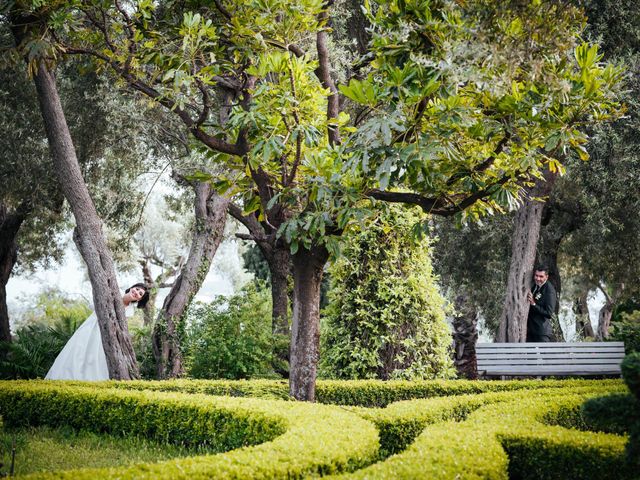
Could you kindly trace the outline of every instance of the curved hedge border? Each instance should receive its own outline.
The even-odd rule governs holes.
[[[94,479],[99,478],[137,479],[262,478],[300,478],[307,475],[319,475],[352,470],[371,463],[378,455],[378,435],[373,424],[343,409],[322,405],[292,402],[276,402],[267,400],[229,398],[173,393],[128,391],[67,385],[62,382],[0,382],[0,411],[8,425],[41,424],[56,426],[66,424],[78,428],[124,434],[130,433],[187,444],[206,444],[219,451],[250,445],[219,455],[205,455],[150,464],[140,464],[118,469],[92,469],[36,474],[24,478],[42,478]]]
[[[611,392],[611,388],[605,385],[595,385],[591,387],[559,389],[540,389],[531,391],[481,395],[467,398],[420,400],[393,405],[373,419],[378,424],[397,425],[411,421],[416,425],[414,431],[422,427],[419,423],[426,422],[427,426],[407,450],[384,461],[340,478],[423,478],[444,479],[461,478],[468,479],[547,478],[596,479],[613,478],[618,479],[631,477],[625,466],[624,451],[625,437],[606,434],[571,430],[542,422],[555,423],[564,412],[578,410],[587,397]],[[453,419],[466,416],[466,420],[459,422],[452,420],[436,423],[443,418]],[[385,438],[385,432],[381,429],[381,438]]]
[[[506,382],[420,382],[414,389],[406,388],[406,382],[345,382],[340,391],[352,390],[349,398],[370,399],[371,391],[383,388],[395,395],[451,392],[455,396],[397,402],[384,409],[355,407],[339,408],[324,405],[242,398],[223,398],[206,395],[139,391],[149,383],[133,382],[105,383],[39,382],[0,382],[0,412],[10,424],[23,423],[70,424],[75,427],[118,433],[130,432],[185,444],[205,444],[220,451],[263,442],[259,445],[237,449],[221,455],[209,455],[115,469],[78,470],[34,475],[30,478],[296,478],[352,471],[410,445],[403,453],[349,475],[359,478],[507,478],[510,472],[515,478],[537,478],[529,470],[544,478],[604,478],[613,471],[618,479],[624,468],[624,438],[610,435],[570,431],[557,426],[543,426],[544,422],[580,427],[579,407],[586,397],[625,391],[621,381],[554,381],[511,382],[510,391],[484,393],[479,395],[460,395],[466,389],[501,389]],[[150,382],[153,387],[179,390],[219,388],[220,384],[236,385],[240,382],[178,381],[174,382]],[[263,387],[274,382],[245,382],[243,393],[272,394],[279,391]],[[377,436],[373,423],[379,428],[381,448],[379,453]],[[566,464],[578,464],[580,468],[568,469]],[[399,385],[400,392],[394,394],[392,388]],[[561,472],[554,477],[554,468]]]
[[[587,380],[583,379],[567,380],[551,380],[476,381],[462,380],[405,381],[356,380],[351,381],[319,380],[316,386],[316,399],[318,403],[376,408],[384,407],[395,402],[414,399],[494,392],[524,390],[539,388],[562,388],[595,385],[608,385],[612,387],[623,385],[622,380]],[[288,383],[284,380],[174,380],[168,381],[159,381],[93,382],[92,387],[115,388],[130,390],[143,390],[168,391],[240,397],[250,397],[289,400]],[[82,382],[65,382],[65,384],[88,385]]]

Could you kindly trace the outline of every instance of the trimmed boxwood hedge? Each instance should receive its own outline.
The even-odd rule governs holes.
[[[615,386],[623,385],[622,380],[587,380],[583,379],[563,380],[542,380],[480,381],[458,380],[402,381],[356,380],[351,381],[333,380],[318,380],[316,387],[316,399],[318,403],[376,408],[381,408],[398,401],[426,398],[505,391],[526,390],[536,388],[563,388],[596,384]],[[288,383],[284,380],[183,380],[159,381],[98,382],[91,384],[96,387],[132,390],[147,390],[170,391],[241,397],[252,397],[274,399],[290,399],[288,391]],[[87,385],[82,382],[64,382],[68,384]]]
[[[27,478],[58,478],[81,479],[110,478],[186,479],[209,478],[294,478],[352,470],[372,462],[378,455],[378,436],[374,425],[352,413],[336,407],[296,402],[278,402],[260,399],[217,397],[176,393],[129,391],[66,385],[61,382],[0,382],[0,411],[7,423],[13,426],[30,424],[58,426],[69,425],[75,428],[115,434],[134,434],[193,445],[203,443],[219,451],[237,449],[220,455],[205,455],[150,464],[141,464],[118,469],[91,469],[35,474]]]
[[[374,465],[344,476],[348,478],[419,478],[442,479],[462,478],[466,479],[549,478],[595,479],[612,478],[619,479],[630,478],[630,472],[625,469],[624,446],[627,438],[614,435],[573,430],[543,423],[556,421],[555,416],[570,410],[578,410],[585,398],[610,390],[609,386],[595,385],[587,388],[541,389],[525,392],[496,393],[481,395],[468,399],[467,407],[462,407],[463,398],[419,400],[389,407],[380,417],[397,415],[398,421],[410,419],[410,409],[414,409],[414,419],[428,421],[449,415],[452,420],[428,425],[406,450]],[[535,475],[526,474],[531,457],[537,459]],[[455,422],[455,417],[467,415],[465,421]],[[581,461],[589,468],[572,465]],[[386,419],[389,425],[393,425],[392,419]],[[463,413],[464,408],[475,411]],[[381,429],[381,439],[386,437]]]
[[[358,478],[542,478],[624,478],[624,436],[564,429],[559,425],[586,428],[579,409],[585,398],[626,391],[621,381],[563,381],[489,382],[448,381],[434,382],[327,382],[322,386],[333,393],[325,397],[347,403],[379,404],[406,395],[451,395],[397,402],[385,408],[345,407],[251,398],[215,397],[211,393],[225,390],[228,395],[280,396],[280,382],[262,381],[228,382],[206,381],[136,382],[0,382],[0,414],[12,425],[36,424],[61,425],[125,435],[130,433],[190,445],[206,445],[222,453],[112,469],[92,469],[36,474],[28,478],[150,478],[295,478],[332,474]],[[377,461],[396,452],[401,452],[383,461]],[[382,400],[374,398],[376,393],[382,392]],[[468,390],[488,393],[465,394]]]
[[[382,455],[394,454],[403,450],[422,432],[427,425],[449,420],[462,421],[472,412],[485,405],[511,401],[529,396],[531,391],[516,390],[509,392],[494,392],[483,394],[435,398],[428,401],[420,400],[397,402],[382,410],[359,410],[360,415],[374,422],[379,429]],[[617,390],[623,391],[626,387],[619,383],[612,386],[610,382],[593,381],[582,382],[576,386],[562,389],[566,391],[588,393],[609,392]],[[544,390],[550,394],[557,393],[556,389]]]
[[[581,414],[586,424],[588,430],[619,434],[628,434],[633,423],[640,422],[640,402],[633,395],[626,393],[620,393],[591,399],[584,403],[581,410]]]

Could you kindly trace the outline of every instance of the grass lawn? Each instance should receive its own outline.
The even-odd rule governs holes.
[[[25,475],[33,472],[63,470],[81,468],[113,467],[144,462],[156,462],[173,458],[206,453],[206,451],[166,444],[160,444],[142,438],[128,437],[128,438],[97,434],[90,432],[76,432],[70,429],[61,428],[55,429],[48,427],[32,427],[25,429],[0,431],[0,469],[0,473],[8,473],[11,461],[10,456],[11,448],[14,438],[16,446],[15,475]]]

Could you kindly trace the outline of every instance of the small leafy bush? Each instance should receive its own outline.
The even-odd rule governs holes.
[[[331,277],[330,300],[321,325],[321,375],[331,378],[352,379],[400,379],[415,380],[455,377],[455,372],[450,358],[451,334],[445,319],[446,303],[439,289],[431,262],[432,250],[428,241],[415,239],[414,227],[421,217],[416,211],[394,206],[368,223],[366,228],[355,229],[343,238],[343,254],[330,269]]]
[[[61,292],[54,290],[48,290],[39,295],[32,307],[24,313],[18,325],[15,337],[12,342],[0,342],[0,377],[5,379],[32,378],[44,377],[66,343],[75,331],[90,314],[91,310],[85,302],[68,298]]]
[[[629,419],[629,431],[630,435],[626,450],[628,463],[633,470],[640,473],[640,352],[635,352],[626,356],[621,365],[622,374],[627,385],[636,399],[636,413],[635,418]]]
[[[227,297],[219,297],[209,304],[198,302],[190,307],[187,316],[187,330],[185,346],[188,375],[195,378],[213,379],[217,378],[232,379],[242,379],[274,375],[274,347],[280,340],[272,333],[271,316],[271,299],[269,291],[254,283],[250,283],[237,294]]]
[[[613,331],[609,338],[612,340],[619,341],[623,341],[625,345],[625,350],[627,354],[635,352],[640,352],[640,310],[637,310],[630,313],[621,313],[619,320],[612,323]]]
[[[631,395],[624,393],[611,395],[589,399],[582,406],[581,413],[586,425],[589,430],[606,432],[621,435],[628,433],[630,424],[638,420],[638,416],[640,412],[640,405],[636,399]]]

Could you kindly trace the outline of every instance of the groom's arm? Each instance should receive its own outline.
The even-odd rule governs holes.
[[[535,304],[530,307],[537,313],[548,319],[550,319],[555,312],[556,303],[556,299],[555,290],[551,288],[546,288],[543,293],[540,299],[535,300]]]

